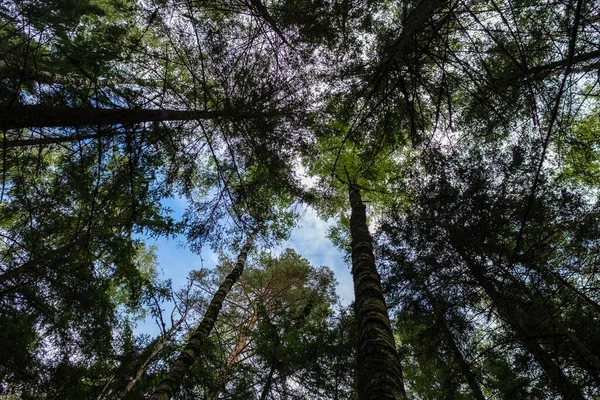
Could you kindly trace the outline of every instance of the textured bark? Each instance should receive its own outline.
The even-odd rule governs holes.
[[[193,363],[200,357],[203,345],[213,328],[222,306],[224,300],[232,287],[242,274],[247,258],[247,254],[251,248],[255,233],[253,233],[248,238],[246,243],[239,254],[237,262],[231,272],[226,278],[213,298],[205,314],[203,319],[189,340],[185,348],[170,368],[166,378],[159,384],[150,399],[153,400],[166,400],[171,398],[178,390],[187,372]]]
[[[0,129],[14,129],[44,127],[77,127],[95,125],[131,124],[156,121],[181,121],[214,119],[222,117],[233,118],[249,118],[256,115],[229,113],[217,111],[182,110],[138,109],[109,109],[86,107],[56,107],[41,105],[14,105],[9,107],[0,107]],[[71,140],[77,140],[80,136],[71,136],[67,138],[44,138],[21,141],[7,141],[6,147],[51,143],[58,143]]]
[[[500,316],[517,334],[519,339],[525,348],[530,352],[547,375],[549,379],[565,400],[583,400],[584,396],[579,388],[573,384],[544,348],[540,345],[538,341],[528,328],[528,324],[523,322],[529,320],[527,313],[511,298],[503,295],[486,275],[483,269],[473,260],[456,239],[452,239],[454,248],[463,259],[470,272],[493,302],[496,306]]]
[[[352,269],[354,284],[356,314],[358,323],[359,340],[358,349],[358,400],[392,400],[405,399],[402,375],[398,354],[396,349],[385,302],[382,291],[380,277],[376,269],[371,238],[367,227],[365,206],[362,202],[359,190],[355,185],[349,184],[349,195],[351,207]]]

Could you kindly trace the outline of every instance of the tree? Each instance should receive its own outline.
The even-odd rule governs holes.
[[[355,184],[349,184],[349,193],[352,210],[351,218],[352,252],[352,270],[355,290],[357,322],[359,327],[358,360],[359,369],[358,376],[359,399],[404,399],[405,395],[402,381],[402,374],[387,313],[387,309],[381,288],[380,278],[376,268],[371,241],[367,226],[365,208],[360,196],[360,192]]]
[[[403,382],[410,397],[586,398],[598,396],[600,381],[597,279],[597,78],[599,21],[593,2],[581,0],[562,2],[501,1],[481,2],[266,1],[132,2],[128,0],[39,2],[26,0],[0,3],[0,127],[3,137],[0,201],[0,313],[8,328],[2,332],[15,344],[2,352],[3,388],[23,397],[38,395],[37,387],[48,387],[48,397],[109,397],[133,385],[128,397],[143,396],[180,350],[165,330],[155,341],[132,334],[138,307],[153,308],[152,297],[168,296],[145,260],[144,235],[186,234],[190,248],[234,248],[236,240],[264,223],[260,247],[268,250],[293,228],[298,203],[308,203],[338,222],[331,234],[337,245],[353,255],[358,350],[348,344],[355,332],[344,332],[353,316],[339,316],[337,329],[327,329],[306,302],[289,314],[256,299],[250,315],[226,302],[215,335],[203,338],[203,359],[182,382],[181,396],[218,395],[241,398],[346,397],[352,392],[351,375],[339,372],[356,350],[359,397],[401,397]],[[172,195],[184,198],[189,204],[181,222],[171,219],[160,203]],[[337,349],[321,348],[322,355],[336,359],[336,367],[325,367],[313,338],[339,338]],[[368,389],[382,371],[387,388]],[[368,329],[378,334],[384,345],[369,340]],[[266,292],[283,305],[293,300]],[[331,376],[335,385],[324,384],[318,377]]]
[[[156,278],[152,265],[146,264],[140,256],[146,252],[144,245],[131,234],[142,229],[151,229],[158,233],[173,231],[170,219],[161,215],[161,211],[155,202],[158,192],[149,186],[147,179],[154,173],[151,161],[132,174],[127,161],[118,151],[106,148],[98,160],[97,148],[87,148],[74,154],[68,151],[51,153],[35,150],[5,154],[2,214],[2,259],[0,281],[2,293],[1,314],[10,322],[26,309],[29,316],[23,323],[7,323],[6,337],[24,337],[20,344],[6,349],[3,368],[7,368],[5,376],[17,387],[19,382],[27,386],[47,377],[59,360],[46,358],[44,349],[56,345],[56,351],[65,358],[64,366],[68,366],[68,355],[86,360],[95,356],[104,360],[112,351],[112,332],[119,320],[118,307],[139,304],[142,294]],[[20,368],[16,370],[9,365],[19,352],[26,352],[30,357],[18,356]]]
[[[225,118],[227,113],[204,111],[200,111],[136,109],[116,109],[61,107],[54,107],[30,105],[13,106],[1,111],[0,116],[3,120],[1,128],[6,129],[17,129],[41,127],[76,127],[90,125],[124,125],[160,121],[182,121]],[[16,141],[7,141],[4,147],[8,148],[18,146],[55,143],[102,137],[101,135],[81,137],[77,136],[71,137],[45,138]]]
[[[577,234],[569,234],[570,226],[568,215],[576,215],[582,212],[589,218],[594,218],[577,192],[570,192],[565,186],[556,191],[549,178],[544,178],[535,204],[529,213],[527,230],[519,230],[519,217],[529,205],[521,199],[522,194],[507,191],[507,187],[520,187],[514,182],[520,182],[521,187],[527,187],[529,166],[521,161],[523,147],[516,147],[504,154],[495,154],[492,159],[495,167],[485,167],[477,150],[459,163],[454,163],[451,156],[434,155],[428,162],[431,175],[419,197],[419,208],[413,208],[395,223],[389,219],[386,236],[395,224],[399,236],[391,241],[398,244],[407,239],[405,250],[384,250],[399,252],[397,273],[430,287],[434,284],[441,298],[451,298],[459,293],[470,314],[484,313],[489,320],[495,312],[508,331],[505,335],[521,344],[538,363],[547,376],[547,382],[566,398],[584,398],[580,386],[587,387],[591,394],[595,387],[594,346],[586,338],[588,330],[583,327],[571,330],[567,328],[577,326],[575,320],[561,321],[567,315],[578,315],[566,311],[574,299],[568,286],[558,290],[557,281],[546,280],[539,274],[541,264],[545,272],[553,269],[552,255],[565,245],[555,234],[568,236],[569,247],[575,245]],[[568,362],[573,370],[585,371],[587,385],[580,378],[582,372],[569,374],[559,366]],[[472,284],[480,288],[489,300],[482,300],[486,308],[480,311],[481,295],[471,289]],[[554,356],[558,351],[562,355],[559,363]],[[518,255],[513,252],[519,241]],[[564,302],[559,299],[570,292]],[[424,291],[418,287],[414,291]],[[585,301],[585,296],[578,301]]]
[[[166,378],[159,384],[151,398],[154,399],[169,399],[177,391],[186,372],[199,356],[201,347],[214,326],[225,298],[233,286],[242,274],[248,253],[252,245],[255,236],[258,232],[256,230],[249,235],[245,245],[241,250],[236,263],[230,274],[228,275],[215,294],[202,321],[188,341],[186,347],[172,366]]]

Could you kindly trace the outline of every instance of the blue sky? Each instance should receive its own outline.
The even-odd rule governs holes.
[[[321,220],[313,209],[306,208],[289,240],[272,250],[276,254],[289,247],[308,260],[314,266],[327,266],[333,270],[337,281],[337,293],[343,305],[348,305],[353,299],[353,285],[349,267],[344,260],[344,256],[331,242],[326,236],[328,228],[334,223]],[[185,237],[181,236],[174,239],[159,238],[155,240],[146,240],[147,245],[155,245],[157,249],[156,253],[160,267],[161,279],[172,279],[172,287],[176,290],[185,285],[187,276],[190,271],[202,268],[213,269],[218,260],[217,255],[208,248],[203,249],[201,255],[193,254],[186,245]],[[171,199],[164,202],[165,206],[173,210],[172,216],[177,219],[183,213],[185,206],[185,201],[177,199]],[[147,321],[138,325],[136,332],[155,335],[159,332],[153,321]],[[166,313],[170,312],[170,305],[165,304]]]

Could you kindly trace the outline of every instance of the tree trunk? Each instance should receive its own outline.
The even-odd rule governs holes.
[[[277,350],[280,344],[280,339],[279,335],[275,332],[275,340],[269,373],[267,377],[267,380],[261,392],[260,400],[266,400],[269,393],[271,389],[273,382],[274,374],[277,362]]]
[[[131,124],[156,121],[175,121],[208,120],[222,117],[231,118],[250,118],[258,115],[252,114],[241,114],[219,111],[177,110],[145,109],[110,109],[87,107],[57,107],[42,105],[15,105],[8,107],[0,107],[0,129],[12,129],[50,127],[75,127],[100,125]],[[44,138],[21,141],[8,141],[6,147],[51,143],[57,143],[72,140],[78,140],[77,136],[73,135],[66,138]]]
[[[544,315],[547,320],[552,324],[553,331],[560,336],[567,338],[572,350],[576,353],[573,360],[589,373],[599,386],[600,384],[600,361],[596,355],[570,330],[561,321],[556,318],[556,313],[549,309],[539,297],[533,295],[526,285],[516,277],[510,275],[511,280],[509,281],[508,286],[513,288],[513,293],[520,293],[532,302],[530,309],[540,315]],[[529,313],[524,312],[524,318],[529,321],[534,322],[528,317]]]
[[[548,377],[550,381],[561,394],[564,400],[583,400],[584,397],[579,388],[573,384],[544,348],[542,347],[523,321],[528,321],[528,316],[521,308],[514,298],[510,298],[506,299],[485,274],[483,268],[475,263],[474,261],[462,247],[455,237],[451,239],[452,244],[455,249],[463,259],[470,272],[493,302],[496,306],[500,316],[514,331],[525,348],[531,353]]]
[[[465,359],[463,355],[455,341],[452,333],[448,327],[443,313],[437,311],[435,307],[432,303],[438,324],[447,342],[450,349],[454,355],[454,357],[458,364],[464,377],[466,378],[475,399],[482,400],[486,400],[477,381],[477,377],[473,372],[469,363]]]
[[[147,357],[143,361],[140,366],[136,370],[136,372],[132,380],[128,382],[128,383],[121,393],[120,392],[117,398],[121,400],[134,388],[137,383],[142,377],[156,356],[160,353],[167,343],[168,337],[164,336],[156,343],[155,343]]]
[[[0,285],[4,285],[8,286],[7,282],[16,279],[25,274],[46,266],[53,262],[63,262],[68,259],[69,256],[72,249],[86,243],[92,239],[90,236],[87,235],[81,236],[69,243],[54,250],[49,251],[35,258],[30,259],[19,266],[14,268],[9,268],[0,275]],[[35,278],[39,280],[39,276]]]
[[[126,386],[121,390],[115,398],[119,400],[123,400],[143,376],[156,357],[163,349],[167,343],[175,334],[186,319],[187,311],[184,316],[172,325],[170,329],[163,334],[156,342],[150,344],[143,354],[143,359],[136,369],[135,375],[132,380],[128,382]]]
[[[543,79],[554,72],[566,67],[567,65],[596,60],[600,59],[600,50],[597,50],[580,54],[573,56],[571,60],[565,59],[560,60],[530,68],[526,71],[522,71],[520,75],[517,79],[528,79],[532,81]],[[591,71],[598,66],[593,65],[589,67]]]
[[[153,400],[166,400],[171,398],[178,390],[187,372],[193,363],[200,357],[203,345],[214,326],[225,298],[232,287],[242,274],[249,250],[251,249],[256,230],[248,238],[238,257],[237,263],[221,285],[212,300],[206,312],[202,321],[190,338],[185,348],[171,367],[166,377],[157,387],[150,399]]]
[[[398,39],[387,49],[383,62],[386,63],[400,59],[400,63],[404,63],[406,53],[410,51],[414,45],[415,39],[423,29],[424,25],[436,10],[448,4],[446,0],[424,0],[409,14],[403,24],[402,32]]]
[[[398,353],[396,349],[385,302],[382,291],[380,277],[376,269],[371,238],[366,221],[366,211],[357,185],[349,184],[349,195],[351,207],[352,269],[354,285],[356,314],[358,323],[359,342],[358,347],[358,400],[391,400],[406,399]]]
[[[444,312],[445,306],[440,306],[439,302],[434,297],[427,286],[423,286],[421,290],[425,293],[429,304],[431,305],[435,318],[436,324],[440,329],[446,340],[448,346],[453,354],[455,359],[459,366],[464,377],[466,378],[474,397],[479,400],[486,400],[477,381],[477,377],[472,370],[470,365],[465,359],[454,338],[454,336],[448,326]]]

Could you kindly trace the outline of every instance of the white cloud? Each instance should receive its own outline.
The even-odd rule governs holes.
[[[281,249],[288,247],[295,249],[297,253],[309,260],[313,266],[325,265],[332,269],[338,282],[337,288],[337,292],[343,304],[347,306],[354,298],[353,283],[349,268],[344,261],[344,254],[341,253],[326,236],[329,227],[333,225],[333,222],[324,221],[318,217],[316,211],[311,208],[307,208],[306,212],[299,221],[299,228],[294,231],[289,240],[282,245]]]

